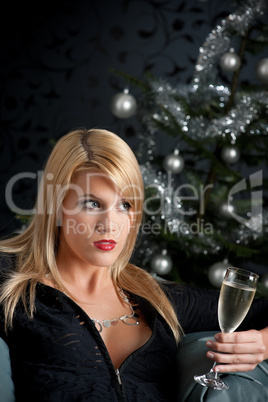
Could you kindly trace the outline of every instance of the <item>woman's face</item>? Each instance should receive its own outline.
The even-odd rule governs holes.
[[[126,244],[134,214],[130,204],[122,195],[119,190],[111,180],[105,175],[99,172],[89,171],[85,171],[78,174],[73,180],[70,188],[63,202],[62,209],[62,225],[60,233],[60,239],[58,257],[63,258],[67,263],[84,264],[96,267],[109,267],[115,262]]]

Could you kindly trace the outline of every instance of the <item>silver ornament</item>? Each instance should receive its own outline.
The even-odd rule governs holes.
[[[151,271],[159,275],[165,275],[169,273],[171,271],[172,267],[172,261],[168,254],[166,249],[163,249],[161,254],[157,254],[152,258],[151,263]]]
[[[268,273],[267,273],[262,276],[260,281],[261,283],[265,288],[266,289],[268,290]]]
[[[233,217],[233,213],[235,213],[235,209],[234,206],[229,203],[222,203],[220,206],[220,210],[219,210],[221,217],[228,219],[232,218]]]
[[[129,118],[135,114],[137,110],[137,103],[135,98],[131,95],[127,89],[123,92],[119,93],[114,96],[113,97],[110,104],[110,108],[113,115],[121,119]]]
[[[240,58],[239,57],[235,52],[233,48],[231,48],[228,52],[222,55],[220,59],[220,66],[222,70],[229,72],[233,72],[239,69],[241,64]]]
[[[222,149],[221,153],[221,157],[224,162],[232,164],[238,162],[238,161],[240,157],[240,151],[237,147],[233,146],[224,146]]]
[[[167,172],[170,172],[175,174],[179,173],[183,170],[184,166],[184,161],[182,157],[180,156],[179,155],[179,151],[176,149],[175,149],[173,154],[167,155],[164,160],[163,164],[164,168]]]
[[[218,262],[214,264],[209,267],[208,276],[208,278],[210,282],[214,287],[219,288],[221,287],[222,282],[224,278],[225,273],[227,269],[230,265],[227,259],[223,259],[225,260]]]
[[[256,67],[256,75],[258,79],[262,82],[267,84],[268,82],[268,58],[264,58],[259,61]]]

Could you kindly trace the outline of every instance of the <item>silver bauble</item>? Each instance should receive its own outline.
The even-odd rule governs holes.
[[[220,66],[222,70],[229,72],[233,72],[239,69],[241,64],[241,62],[239,56],[235,53],[233,48],[231,48],[230,51],[222,55],[220,59]]]
[[[208,278],[210,282],[214,287],[219,288],[220,288],[225,275],[227,269],[230,265],[227,259],[222,260],[224,261],[218,262],[210,266],[208,274]]]
[[[167,172],[170,172],[176,174],[182,171],[184,167],[184,162],[183,158],[179,155],[179,152],[176,148],[173,153],[174,154],[167,155],[164,160],[163,164],[164,168]]]
[[[159,275],[166,275],[171,271],[172,267],[172,261],[168,254],[167,256],[167,251],[168,250],[164,249],[161,254],[157,254],[152,258],[151,263],[151,271]]]
[[[259,80],[264,83],[268,84],[268,58],[264,58],[259,61],[256,67],[256,75]]]
[[[260,280],[261,284],[265,287],[266,290],[268,290],[268,273],[267,273],[263,275]]]
[[[121,119],[129,118],[135,114],[137,110],[137,104],[136,100],[133,96],[128,93],[128,90],[124,90],[124,92],[119,93],[114,96],[113,97],[110,104],[110,108],[113,115]]]
[[[233,213],[235,213],[235,209],[234,206],[227,202],[226,203],[222,203],[220,206],[219,212],[221,217],[227,219],[229,219],[233,217]]]
[[[229,146],[224,146],[222,149],[221,153],[221,157],[224,162],[232,164],[238,162],[238,161],[240,157],[240,150],[236,147],[231,145]]]

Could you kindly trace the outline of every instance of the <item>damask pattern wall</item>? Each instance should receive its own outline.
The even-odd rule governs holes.
[[[1,94],[0,173],[0,234],[6,235],[21,227],[21,222],[17,220],[7,204],[5,190],[11,179],[23,172],[29,172],[28,179],[19,180],[14,187],[13,203],[20,208],[33,208],[38,181],[37,172],[41,170],[55,140],[71,129],[82,126],[106,128],[119,134],[135,149],[137,145],[137,126],[135,116],[127,120],[118,119],[110,112],[110,101],[113,95],[123,90],[125,85],[124,80],[111,73],[109,69],[116,69],[140,78],[147,71],[171,81],[186,83],[191,80],[199,49],[208,34],[217,23],[237,7],[235,0],[65,0],[45,1],[41,0],[37,2],[20,2],[13,8],[13,3],[2,5],[1,22],[1,76]],[[246,81],[250,77],[254,80],[249,62],[244,78]],[[138,99],[138,88],[130,88],[131,93]]]

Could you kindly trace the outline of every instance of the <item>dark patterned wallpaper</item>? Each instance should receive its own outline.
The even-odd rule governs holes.
[[[190,81],[199,49],[208,34],[219,21],[236,8],[236,2],[232,0],[62,0],[49,1],[40,0],[36,2],[20,2],[14,7],[12,2],[1,6],[1,31],[0,50],[1,60],[0,81],[1,85],[0,182],[0,232],[3,236],[22,226],[7,206],[5,199],[5,188],[7,183],[14,175],[24,171],[35,173],[40,170],[51,149],[51,139],[57,139],[68,131],[79,126],[107,128],[121,135],[135,150],[137,125],[134,117],[127,120],[120,120],[111,114],[109,106],[112,96],[124,89],[124,80],[108,72],[111,67],[135,76],[140,77],[148,70],[158,76],[183,83]],[[15,188],[14,202],[21,208],[32,208],[38,182],[32,176],[25,180],[21,180]],[[249,64],[244,80],[252,76]],[[138,93],[136,88],[131,88],[131,93],[137,97]]]

